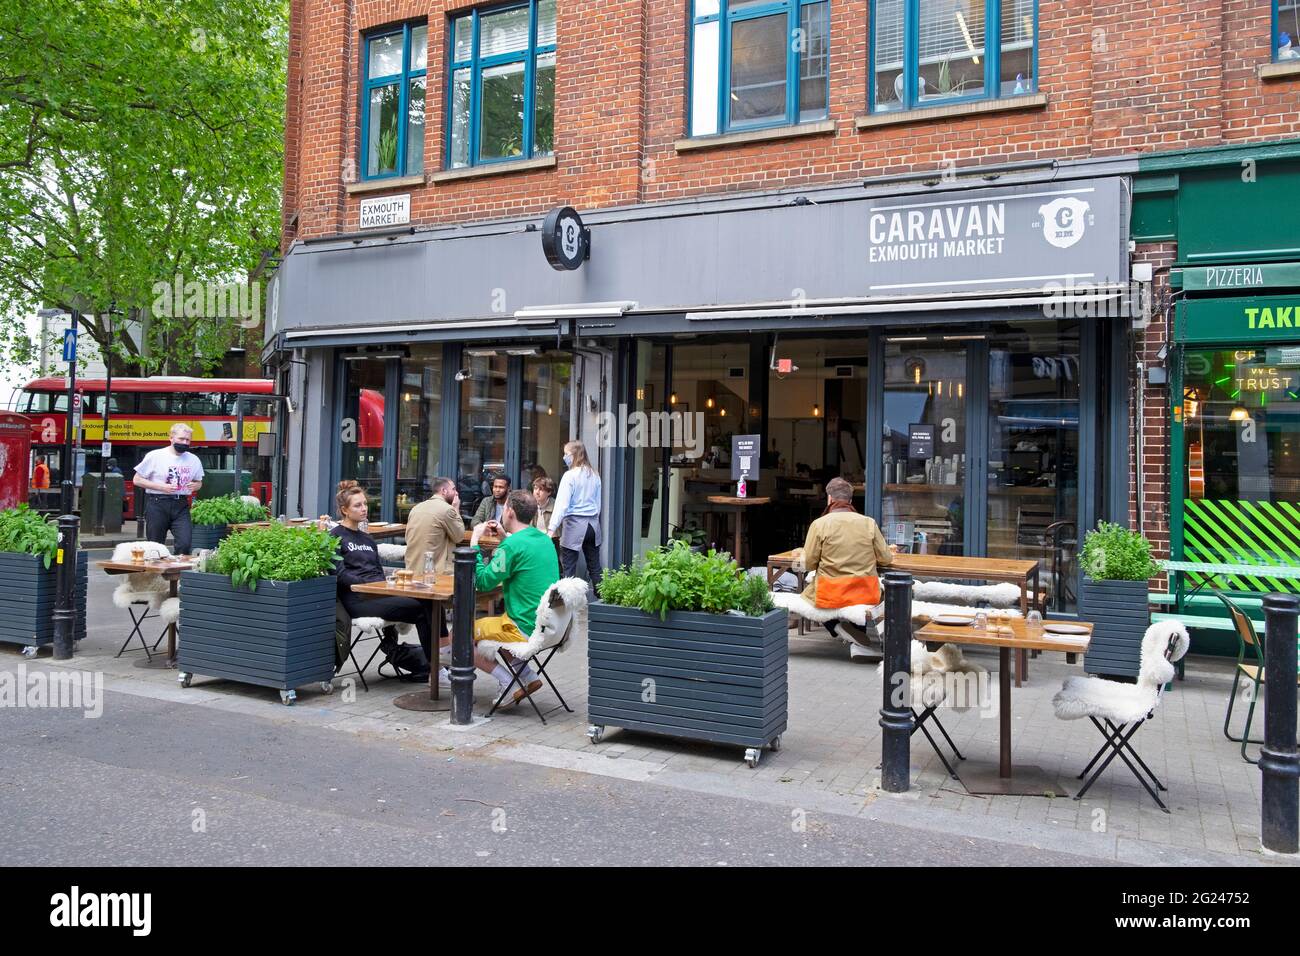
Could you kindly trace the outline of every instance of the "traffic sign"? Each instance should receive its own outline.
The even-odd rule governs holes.
[[[73,327],[65,330],[63,342],[63,361],[67,363],[72,363],[76,361],[77,343],[77,329]]]

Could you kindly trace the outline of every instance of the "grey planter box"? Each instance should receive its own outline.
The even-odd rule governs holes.
[[[1150,621],[1147,581],[1092,580],[1085,576],[1081,582],[1079,601],[1079,618],[1096,626],[1083,664],[1087,673],[1113,677],[1136,678],[1139,672],[1141,644]]]
[[[745,757],[753,765],[762,746],[779,747],[779,736],[787,728],[787,612],[780,608],[760,618],[674,611],[664,620],[636,609],[596,603],[591,604],[589,616],[589,737],[598,742],[605,725],[750,748]],[[654,700],[645,700],[648,680],[653,680]]]
[[[328,575],[299,582],[259,581],[256,591],[233,587],[227,575],[191,571],[181,574],[178,664],[184,686],[197,674],[279,689],[284,703],[293,703],[295,688],[313,682],[331,682],[335,666],[335,613],[337,578]]]
[[[42,558],[33,555],[16,553],[0,553],[0,600],[5,610],[0,616],[0,642],[36,647],[53,643],[57,564],[46,570]],[[85,551],[78,551],[74,605],[76,612],[74,628],[74,642],[84,639],[86,631],[87,556]]]
[[[205,549],[209,550],[215,549],[222,540],[229,536],[231,530],[228,525],[220,525],[194,524],[192,532],[192,550]]]

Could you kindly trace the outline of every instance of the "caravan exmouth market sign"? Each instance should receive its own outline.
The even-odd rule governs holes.
[[[964,289],[1036,289],[1126,282],[1128,270],[1121,239],[1127,235],[1127,200],[1117,179],[1049,183],[911,198],[873,200],[866,211],[867,239],[866,258],[874,292],[902,294]]]

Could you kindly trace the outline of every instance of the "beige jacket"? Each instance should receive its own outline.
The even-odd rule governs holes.
[[[871,517],[853,512],[839,511],[818,518],[810,525],[804,548],[804,564],[807,571],[817,571],[817,579],[824,577],[877,576],[877,567],[890,565],[892,554],[877,524]],[[815,604],[816,584],[815,578],[804,590],[802,597]]]
[[[553,494],[544,506],[539,507],[538,511],[533,523],[535,527],[544,532],[549,532],[550,522],[555,506],[555,497]]]
[[[424,571],[425,552],[433,552],[436,572],[440,574],[450,574],[453,570],[453,550],[462,543],[465,529],[464,523],[458,511],[438,495],[413,507],[407,519],[405,568],[418,574]]]

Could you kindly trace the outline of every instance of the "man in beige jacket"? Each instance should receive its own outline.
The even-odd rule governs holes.
[[[459,509],[459,497],[455,482],[448,478],[441,477],[433,479],[433,494],[430,499],[413,507],[407,519],[405,565],[407,570],[420,574],[424,571],[426,553],[433,552],[435,572],[439,574],[450,574],[453,570],[453,551],[463,542],[465,527]]]

